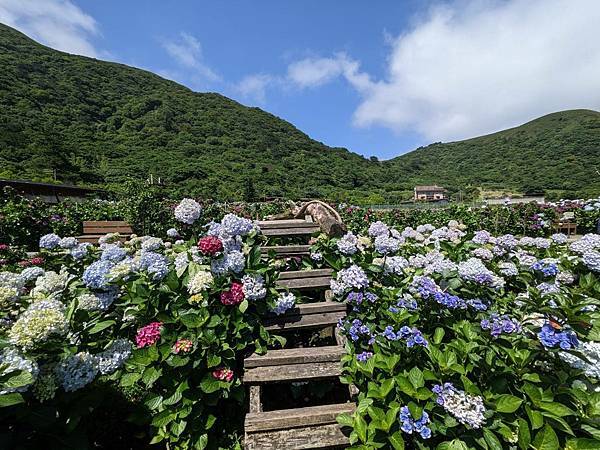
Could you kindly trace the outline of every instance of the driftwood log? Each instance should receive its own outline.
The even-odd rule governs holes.
[[[296,205],[289,210],[276,215],[269,216],[266,220],[277,220],[303,218],[309,214],[319,226],[322,232],[330,236],[341,236],[346,232],[346,228],[342,221],[341,217],[337,211],[329,205],[319,200],[313,200],[302,204]]]

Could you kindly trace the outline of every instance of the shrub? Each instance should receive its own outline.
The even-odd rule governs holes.
[[[344,381],[359,387],[358,406],[354,415],[341,415],[338,422],[351,428],[352,448],[434,448],[438,449],[563,448],[600,448],[600,395],[598,391],[599,309],[600,236],[588,235],[576,243],[567,243],[565,235],[554,235],[551,239],[507,236],[494,237],[486,231],[465,233],[466,227],[455,221],[439,229],[429,224],[398,231],[380,222],[371,224],[365,235],[331,240],[320,238],[313,248],[337,269],[331,288],[339,301],[346,301],[352,309],[340,326],[347,339],[348,355],[344,357]],[[356,241],[356,251],[351,251],[343,241]]]
[[[262,351],[274,340],[259,322],[260,315],[279,306],[279,293],[273,288],[277,273],[275,267],[261,257],[256,227],[248,220],[229,214],[219,223],[213,223],[208,230],[194,224],[176,234],[188,237],[187,241],[134,236],[124,244],[119,243],[118,236],[105,235],[99,246],[80,244],[75,240],[43,237],[45,268],[28,268],[16,273],[0,272],[0,297],[2,310],[0,369],[0,404],[3,421],[12,432],[13,445],[48,445],[54,435],[61,439],[78,435],[80,448],[85,447],[82,441],[95,435],[100,412],[106,413],[115,399],[123,405],[115,411],[123,421],[128,415],[134,424],[150,426],[148,441],[163,443],[170,448],[198,448],[235,445],[245,394],[240,382],[242,356],[251,351]],[[200,232],[223,244],[211,254],[200,252],[196,244]]]

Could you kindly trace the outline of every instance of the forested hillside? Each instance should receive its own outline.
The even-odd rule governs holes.
[[[389,161],[371,161],[345,149],[329,147],[310,138],[290,124],[258,108],[249,108],[216,93],[198,93],[146,71],[119,64],[66,54],[40,45],[14,29],[0,24],[0,178],[20,178],[49,181],[55,171],[58,181],[104,187],[118,185],[128,178],[160,177],[176,195],[194,195],[225,200],[269,196],[303,197],[315,196],[338,200],[372,202],[396,202],[409,196],[414,185],[436,183],[453,190],[473,191],[477,188],[507,188],[519,191],[550,190],[555,196],[600,194],[600,178],[595,168],[600,166],[600,113],[581,110],[551,114],[517,128],[461,142],[430,145]]]

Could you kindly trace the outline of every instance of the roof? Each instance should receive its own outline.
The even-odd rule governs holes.
[[[414,190],[415,189],[417,191],[444,191],[445,193],[446,189],[445,188],[437,186],[438,185],[433,185],[431,186],[415,186]]]
[[[7,186],[14,188],[18,191],[36,194],[39,193],[50,193],[54,195],[82,195],[101,192],[101,190],[63,184],[42,183],[25,180],[12,180],[0,179],[0,188]]]

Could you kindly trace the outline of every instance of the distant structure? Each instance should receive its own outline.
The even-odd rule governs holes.
[[[435,185],[431,186],[415,186],[414,191],[414,201],[440,201],[447,200],[447,191],[445,188]]]
[[[61,184],[41,183],[24,180],[12,180],[0,179],[0,194],[4,187],[9,187],[14,189],[20,194],[31,199],[38,198],[47,203],[59,203],[66,198],[76,201],[83,201],[86,197],[102,193],[101,190],[92,189],[69,185]]]
[[[483,200],[484,204],[491,205],[500,205],[519,204],[534,203],[543,204],[545,203],[545,199],[544,195],[526,195],[528,196],[518,197],[492,198],[486,199]]]

